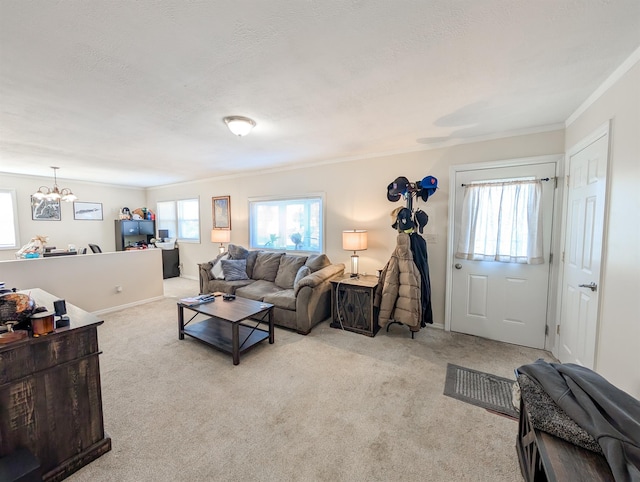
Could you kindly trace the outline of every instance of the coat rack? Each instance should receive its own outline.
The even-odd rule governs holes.
[[[414,233],[414,229],[419,226],[420,234],[428,221],[428,216],[423,211],[420,216],[420,210],[414,214],[413,207],[414,198],[420,198],[425,202],[434,194],[438,187],[438,180],[432,176],[427,176],[417,182],[409,182],[406,177],[400,176],[387,186],[387,199],[392,202],[396,202],[403,198],[405,199],[406,208],[400,209],[397,214],[397,218],[394,226],[401,232]],[[428,323],[432,323],[430,282],[429,278],[426,248],[426,242],[420,238],[423,243],[424,263],[420,263],[414,257],[414,261],[420,272],[421,283],[421,296],[422,304],[421,308],[420,327],[424,327]],[[390,325],[395,324],[403,325],[404,323],[393,320],[387,323],[386,329],[388,333]],[[408,217],[415,221],[407,222],[407,213],[402,213],[404,209],[408,210]],[[422,251],[415,247],[412,241],[412,252],[415,248],[418,254]],[[401,223],[409,225],[409,229],[403,229]],[[411,328],[411,336],[414,340],[415,331]],[[426,293],[429,301],[425,300]]]

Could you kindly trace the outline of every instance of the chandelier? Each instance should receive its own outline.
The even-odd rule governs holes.
[[[77,200],[77,196],[74,195],[70,189],[66,188],[60,189],[57,184],[56,171],[60,168],[52,166],[51,167],[54,171],[54,184],[52,188],[49,188],[45,186],[41,186],[32,196],[34,199],[40,200],[44,199],[54,201],[61,200],[67,202],[72,202]]]

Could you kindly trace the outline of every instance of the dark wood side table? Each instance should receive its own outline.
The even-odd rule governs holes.
[[[352,279],[349,274],[342,277],[332,280],[332,318],[331,327],[339,328],[373,337],[379,329],[377,311],[373,306],[375,293],[378,283],[378,277],[364,274]]]
[[[0,346],[0,458],[10,457],[23,447],[37,457],[41,467],[42,479],[46,481],[60,481],[111,449],[111,438],[104,432],[102,404],[97,327],[104,322],[93,315],[67,302],[66,306],[70,322],[68,326],[59,328],[52,333],[36,338],[31,337]],[[53,302],[58,298],[40,289],[23,290],[29,293],[38,305],[53,310]]]

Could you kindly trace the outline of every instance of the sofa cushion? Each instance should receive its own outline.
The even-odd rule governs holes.
[[[263,299],[264,302],[273,304],[276,307],[288,310],[296,311],[296,297],[293,289],[287,289],[265,295]]]
[[[305,264],[307,266],[311,269],[311,272],[315,272],[327,266],[331,265],[329,258],[324,254],[317,255],[313,255],[309,256]]]
[[[239,245],[229,244],[227,250],[232,260],[237,260],[246,259],[249,253],[247,249]]]
[[[258,301],[263,301],[264,296],[280,291],[281,291],[281,288],[277,287],[274,282],[263,280],[257,280],[249,285],[236,289],[236,295],[246,298]]]
[[[225,280],[230,281],[246,280],[249,279],[246,272],[246,259],[239,259],[237,260],[222,260],[221,262]]]
[[[255,280],[275,281],[280,262],[280,259],[284,253],[260,251],[257,256],[256,262],[253,268],[252,278]]]
[[[247,274],[249,278],[253,279],[253,271],[257,257],[260,251],[256,250],[254,251],[249,251],[246,259],[247,265]]]
[[[308,266],[301,266],[298,271],[294,280],[294,284],[293,286],[294,292],[294,294],[296,297],[300,288],[300,281],[306,276],[312,273]]]
[[[275,280],[276,285],[284,289],[293,289],[294,285],[294,281],[299,268],[303,266],[306,261],[306,256],[289,255],[285,254],[280,258],[280,262],[277,274]]]
[[[226,293],[235,294],[236,289],[246,286],[253,283],[254,281],[250,279],[233,281],[221,280],[214,279],[209,281],[205,290],[203,291],[210,293],[219,292]]]
[[[220,255],[212,262],[213,266],[211,270],[212,277],[215,279],[224,279],[224,274],[222,266],[222,261],[228,259],[229,257],[228,253],[224,253]]]

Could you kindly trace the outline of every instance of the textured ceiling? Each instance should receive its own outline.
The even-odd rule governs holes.
[[[0,171],[51,176],[50,166],[60,166],[59,177],[146,187],[246,171],[415,150],[472,138],[559,125],[640,45],[640,2],[636,0],[269,0],[138,0],[27,1],[0,0]],[[227,115],[248,115],[258,124],[247,138],[233,137],[221,119]]]

